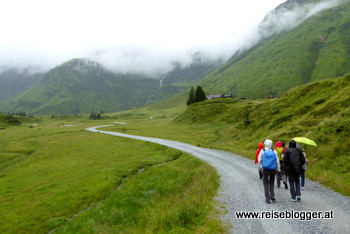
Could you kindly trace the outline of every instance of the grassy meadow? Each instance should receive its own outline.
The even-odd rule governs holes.
[[[37,117],[34,122],[27,118],[22,118],[22,125],[9,127],[8,125],[0,131],[0,214],[0,233],[45,233],[52,231],[59,233],[92,233],[179,232],[225,232],[225,229],[219,220],[217,206],[213,199],[216,194],[219,182],[217,173],[213,168],[196,158],[175,150],[151,143],[88,132],[83,129],[88,127],[101,125],[117,121],[113,119],[92,121],[85,117],[71,117],[50,119]]]

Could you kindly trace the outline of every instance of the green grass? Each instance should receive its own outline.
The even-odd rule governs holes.
[[[209,100],[191,105],[181,114],[175,118],[171,117],[164,119],[143,120],[130,118],[120,120],[128,123],[127,125],[110,127],[110,130],[127,132],[131,134],[149,136],[181,141],[200,146],[231,151],[252,159],[256,157],[254,153],[258,143],[268,138],[274,141],[280,140],[288,143],[293,137],[304,136],[314,139],[320,147],[305,146],[310,164],[307,173],[307,177],[320,182],[346,195],[350,195],[350,141],[348,137],[350,133],[350,111],[349,107],[350,99],[350,74],[342,78],[315,82],[291,90],[281,98],[272,100],[251,100],[237,101],[233,99]]]
[[[178,233],[194,231],[198,226],[209,225],[208,221],[206,217],[212,208],[207,196],[214,197],[217,184],[212,182],[218,179],[213,170],[203,166],[203,163],[196,159],[187,156],[183,156],[177,160],[163,165],[151,167],[127,179],[120,190],[114,190],[108,198],[104,200],[102,204],[97,204],[92,210],[77,218],[77,220],[57,230],[57,233],[93,233],[97,232],[110,233],[140,233],[171,232]],[[215,229],[210,231],[223,231],[217,224]]]
[[[0,158],[1,162],[0,175],[0,212],[3,216],[0,220],[0,233],[26,233],[30,232],[44,233],[57,228],[57,232],[81,233],[92,232],[168,232],[194,232],[199,229],[209,233],[225,231],[217,216],[213,199],[218,187],[218,176],[215,170],[196,158],[172,149],[150,143],[88,132],[83,129],[87,127],[110,123],[110,120],[88,121],[83,118],[52,120],[44,117],[42,122],[31,128],[25,125],[7,128],[0,132]],[[68,223],[66,223],[73,215],[90,207],[91,209],[79,215]],[[64,127],[63,124],[73,124],[78,126]],[[124,179],[121,190],[117,189]],[[142,172],[137,173],[141,168],[145,168]]]

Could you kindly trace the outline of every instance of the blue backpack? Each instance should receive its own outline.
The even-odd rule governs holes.
[[[262,163],[262,168],[270,170],[275,170],[276,168],[276,162],[277,164],[276,156],[275,152],[271,149],[272,150],[265,150],[264,148]]]

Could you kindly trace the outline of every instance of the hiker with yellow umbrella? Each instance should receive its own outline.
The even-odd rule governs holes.
[[[305,170],[306,172],[308,162],[307,157],[306,151],[302,149],[302,144],[305,144],[317,147],[317,144],[312,140],[308,138],[304,137],[297,137],[293,138],[297,143],[297,149],[299,149],[303,154],[305,158],[305,162],[302,166],[300,176],[301,174],[301,190],[304,190],[305,180]]]

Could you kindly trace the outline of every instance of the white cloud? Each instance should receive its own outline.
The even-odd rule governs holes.
[[[186,66],[191,60],[191,53],[201,50],[210,58],[229,57],[240,48],[249,46],[258,40],[258,26],[268,11],[272,10],[285,0],[248,0],[244,1],[232,0],[136,0],[73,0],[30,0],[0,1],[0,66],[32,66],[49,69],[72,58],[83,57],[94,59],[113,71],[126,72],[143,72],[150,75],[168,71],[172,66],[171,61],[179,61]],[[319,10],[319,8],[311,8],[307,15]]]
[[[340,4],[343,0],[326,0],[320,2],[304,4],[305,5],[299,5],[293,2],[289,5],[285,7],[281,7],[276,11],[268,13],[261,25],[260,30],[260,35],[263,37],[269,36],[283,31],[287,31],[295,27],[308,18],[314,15],[323,10],[331,8],[336,6]]]

